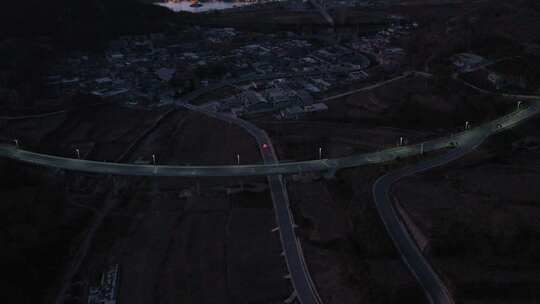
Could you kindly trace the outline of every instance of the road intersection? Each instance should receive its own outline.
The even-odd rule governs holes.
[[[369,164],[376,164],[447,148],[455,148],[444,157],[433,162],[421,163],[416,167],[384,176],[374,184],[373,193],[377,208],[390,234],[404,261],[419,281],[432,303],[452,304],[451,298],[435,272],[423,256],[397,216],[392,204],[388,200],[388,192],[392,184],[401,177],[446,163],[477,147],[491,135],[513,127],[540,112],[540,105],[534,103],[527,107],[521,108],[507,115],[457,134],[408,146],[402,146],[376,152],[353,155],[341,158],[279,163],[271,142],[265,131],[248,122],[233,116],[213,112],[185,103],[178,103],[177,105],[237,124],[242,127],[255,137],[265,164],[245,165],[211,166],[142,165],[119,163],[111,163],[61,157],[27,151],[13,145],[0,144],[0,156],[18,161],[59,169],[105,174],[145,176],[185,176],[189,177],[218,176],[228,177],[233,176],[267,176],[271,191],[278,229],[294,291],[291,299],[297,298],[301,304],[322,303],[310,275],[304,259],[300,243],[295,232],[296,226],[291,212],[286,188],[282,175],[315,171],[333,171],[344,168],[356,167]]]
[[[287,189],[282,175],[268,175],[267,177],[275,213],[276,223],[278,227],[276,232],[279,233],[284,255],[286,262],[290,280],[294,288],[293,294],[289,298],[290,300],[297,299],[303,304],[323,304],[316,287],[312,280],[309,270],[305,262],[303,252],[300,241],[296,235],[296,226],[290,206]],[[208,111],[203,108],[179,102],[179,106],[182,106],[193,111],[199,112],[214,118],[238,125],[243,128],[251,135],[255,138],[261,155],[265,164],[279,164],[278,159],[271,140],[267,133],[253,124],[249,122],[230,115]]]

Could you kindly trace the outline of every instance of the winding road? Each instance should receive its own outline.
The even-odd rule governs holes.
[[[390,191],[392,186],[399,180],[405,177],[443,165],[461,157],[472,150],[469,146],[468,148],[458,148],[453,150],[439,158],[422,162],[414,166],[405,168],[391,172],[377,179],[373,187],[373,197],[379,214],[389,235],[398,250],[403,261],[409,270],[415,277],[422,287],[428,298],[430,303],[435,304],[454,304],[453,300],[444,284],[435,270],[423,255],[417,244],[408,231],[406,226],[402,221],[390,197]]]
[[[491,135],[512,127],[531,116],[524,115],[522,111],[518,111],[499,119],[494,123],[489,123],[480,127],[477,136],[472,136],[459,147],[439,157],[421,162],[412,166],[399,169],[391,172],[377,179],[373,186],[372,193],[376,207],[385,227],[405,264],[421,285],[431,304],[455,304],[445,285],[424,255],[402,221],[390,197],[392,186],[401,179],[436,167],[445,165],[473,151]],[[539,106],[535,105],[529,108],[530,114],[537,113]]]
[[[396,216],[393,206],[388,202],[388,190],[391,184],[405,174],[417,172],[448,162],[462,155],[466,151],[474,149],[491,135],[514,126],[540,112],[540,104],[533,103],[529,106],[474,128],[455,135],[409,146],[398,147],[381,151],[334,159],[328,159],[286,163],[279,163],[267,134],[250,123],[232,116],[210,112],[188,104],[178,105],[200,111],[216,118],[233,122],[243,127],[256,138],[265,164],[236,166],[159,166],[112,163],[66,158],[22,150],[12,145],[0,144],[0,157],[60,169],[107,174],[155,176],[239,176],[262,175],[268,176],[281,240],[295,294],[302,304],[321,303],[304,261],[300,245],[295,233],[295,225],[290,209],[287,192],[281,174],[287,174],[314,171],[329,171],[345,168],[386,162],[401,157],[411,156],[452,146],[459,146],[444,158],[433,163],[422,164],[413,169],[405,169],[396,174],[381,178],[376,184],[373,191],[378,209],[391,237],[402,254],[402,258],[417,278],[433,303],[452,303],[444,300],[447,294],[444,287],[433,270],[418,249],[401,222]]]
[[[272,196],[278,229],[294,292],[289,300],[297,298],[301,304],[322,303],[310,275],[304,259],[300,243],[295,232],[295,223],[290,208],[287,191],[282,175],[314,171],[334,171],[339,169],[381,163],[450,147],[458,147],[440,158],[423,162],[413,167],[402,169],[388,174],[377,180],[373,188],[373,195],[377,208],[386,228],[399,251],[404,262],[420,283],[432,303],[454,304],[446,288],[438,276],[412,239],[393,206],[388,194],[393,184],[398,180],[406,176],[448,163],[475,149],[486,139],[493,134],[512,127],[540,112],[540,105],[535,103],[472,129],[453,135],[412,145],[398,147],[376,152],[353,155],[347,157],[296,162],[279,162],[270,139],[265,131],[248,122],[231,115],[213,112],[185,103],[177,102],[176,106],[198,111],[218,119],[227,121],[241,126],[255,138],[265,164],[218,166],[141,165],[121,163],[113,163],[67,158],[27,151],[9,144],[0,144],[0,156],[18,161],[59,169],[115,175],[150,176],[183,176],[188,177],[217,176],[267,176]],[[367,90],[412,75],[408,73],[396,78],[361,90]],[[354,94],[356,91],[344,94]],[[342,94],[336,98],[346,96]]]

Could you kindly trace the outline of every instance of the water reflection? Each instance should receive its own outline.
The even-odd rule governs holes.
[[[182,11],[186,11],[196,13],[209,11],[214,10],[220,10],[243,6],[252,4],[248,2],[240,2],[210,1],[201,2],[183,1],[177,1],[175,2],[156,3],[159,5],[166,7],[176,12]]]

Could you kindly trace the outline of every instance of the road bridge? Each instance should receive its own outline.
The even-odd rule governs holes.
[[[62,157],[28,151],[17,147],[12,144],[0,144],[0,156],[18,161],[54,168],[84,172],[122,175],[145,176],[212,177],[221,176],[225,177],[232,176],[261,176],[335,170],[373,164],[388,162],[399,158],[403,158],[441,149],[456,145],[461,146],[474,145],[479,139],[505,129],[511,128],[524,120],[536,115],[539,111],[540,105],[532,103],[530,106],[511,113],[505,116],[466,131],[445,137],[411,145],[392,148],[375,152],[358,154],[339,158],[292,162],[277,162],[261,164],[243,165],[188,166],[184,165],[144,165],[95,161]]]

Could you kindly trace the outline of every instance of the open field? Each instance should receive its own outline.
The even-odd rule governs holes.
[[[490,139],[480,150],[453,164],[399,182],[395,188],[395,196],[428,240],[427,250],[432,260],[448,281],[457,299],[466,303],[493,303],[497,301],[517,303],[533,303],[540,285],[537,274],[539,266],[537,262],[540,225],[537,219],[540,212],[538,205],[540,194],[536,186],[540,180],[538,151],[540,144],[538,129],[538,119],[534,119],[523,126]],[[523,138],[520,133],[528,133]]]

